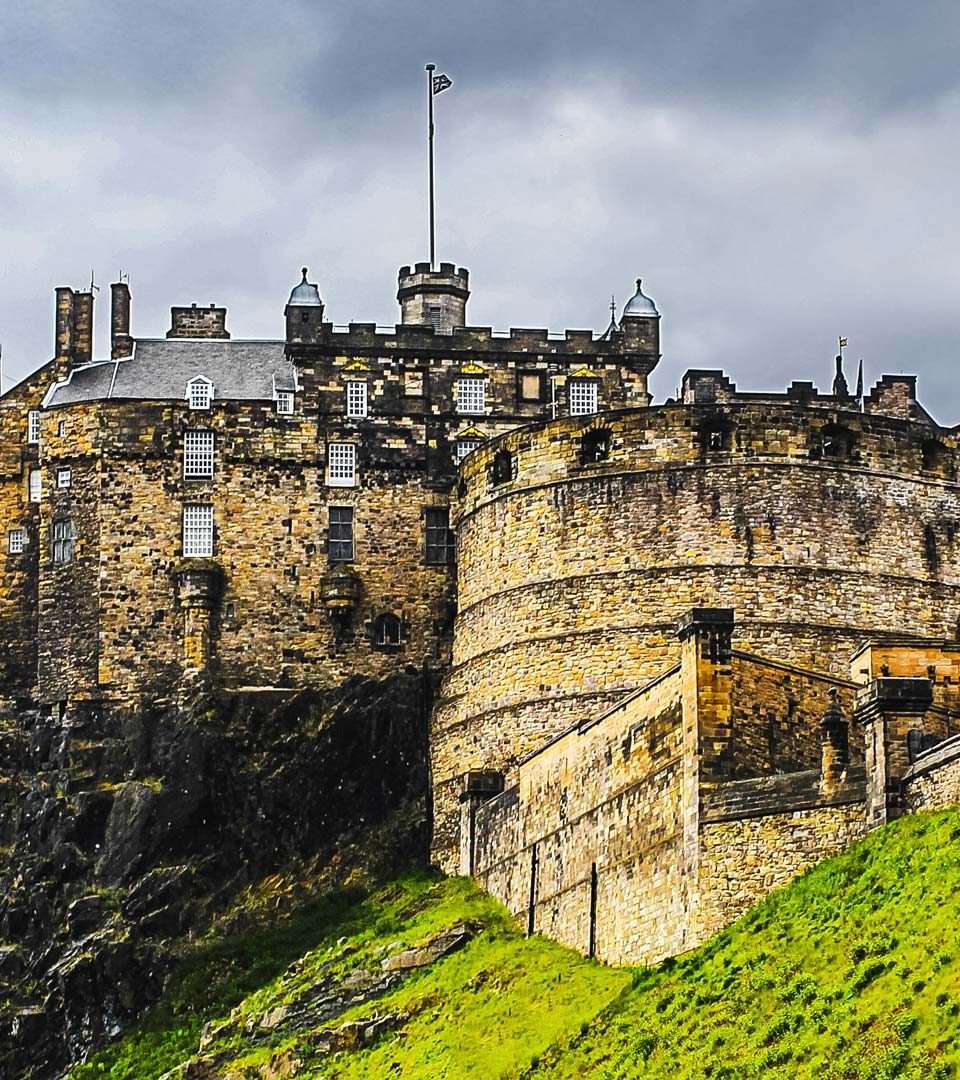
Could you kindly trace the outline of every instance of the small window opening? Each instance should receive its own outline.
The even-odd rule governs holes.
[[[607,460],[609,457],[611,436],[610,432],[604,429],[597,429],[583,433],[581,445],[581,463],[587,465]]]
[[[309,322],[309,313],[306,311],[301,311],[301,322],[305,324]]]
[[[66,564],[72,562],[75,556],[75,542],[77,538],[77,533],[73,521],[69,519],[63,519],[58,521],[54,521],[51,526],[51,557],[54,564]]]
[[[214,453],[215,437],[214,432],[202,430],[189,430],[184,433],[183,468],[183,475],[185,479],[211,479],[214,474]]]
[[[395,649],[400,647],[402,643],[402,628],[401,621],[395,614],[387,613],[376,617],[373,624],[372,640],[375,647],[387,649]]]
[[[921,466],[923,471],[943,476],[947,474],[949,463],[949,452],[946,446],[938,440],[926,440],[921,447]]]
[[[214,525],[213,506],[208,504],[187,504],[183,508],[182,545],[184,558],[211,558],[214,552]]]
[[[42,474],[40,469],[31,469],[29,473],[28,486],[29,501],[33,503],[40,503],[42,495]]]
[[[570,382],[569,397],[569,411],[571,416],[584,415],[591,415],[597,412],[598,400],[598,389],[596,380],[575,379]]]
[[[28,443],[39,443],[40,439],[40,413],[37,409],[28,411]]]
[[[366,382],[360,381],[351,381],[346,384],[346,414],[348,418],[366,418],[368,413],[368,395]]]
[[[445,508],[427,508],[425,512],[425,559],[428,564],[437,565],[446,565],[452,563],[455,557],[455,538],[449,526],[449,510]]]
[[[8,552],[11,554],[19,554],[24,551],[26,544],[26,534],[24,528],[15,528],[8,531]]]
[[[72,471],[68,468],[62,468],[57,470],[57,489],[69,489],[72,485]]]
[[[342,487],[354,487],[356,480],[356,448],[354,444],[340,443],[329,443],[328,448],[328,457],[327,482],[329,486]]]
[[[823,457],[833,460],[851,460],[854,456],[855,435],[852,431],[839,425],[830,424],[822,429],[820,447]]]
[[[209,380],[200,377],[190,381],[187,385],[187,396],[189,407],[193,409],[209,409],[213,395],[213,387]]]
[[[293,391],[276,391],[276,412],[280,415],[293,415],[295,400]]]
[[[514,459],[512,454],[506,450],[501,450],[494,456],[492,468],[492,483],[495,485],[503,484],[512,480],[514,475]]]
[[[348,562],[354,559],[354,530],[353,507],[349,506],[329,506],[328,511],[328,558],[330,562]]]
[[[427,307],[427,321],[429,325],[436,329],[440,329],[442,320],[442,306],[437,304],[429,304]]]
[[[703,452],[712,453],[728,451],[732,446],[732,428],[729,424],[721,420],[709,420],[702,426],[699,433],[700,445]]]

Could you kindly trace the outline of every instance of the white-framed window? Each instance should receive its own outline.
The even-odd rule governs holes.
[[[475,439],[456,439],[456,460],[457,464],[461,463],[467,455],[478,448],[481,444],[481,440]]]
[[[39,443],[40,439],[40,411],[31,409],[28,413],[28,432],[27,439],[28,443]]]
[[[19,554],[24,551],[26,544],[26,531],[22,528],[15,528],[8,531],[8,552],[11,554]]]
[[[294,412],[295,398],[293,391],[282,390],[276,392],[276,412],[280,415],[292,415]]]
[[[456,383],[457,403],[456,401],[457,412],[463,414],[485,414],[485,400],[486,378],[459,378]]]
[[[30,502],[37,503],[41,502],[42,492],[42,474],[39,468],[29,470],[28,483],[28,497]]]
[[[214,474],[214,432],[205,430],[189,430],[184,433],[183,472],[184,479],[211,479]]]
[[[58,468],[56,475],[56,485],[59,490],[72,487],[72,471],[68,468]]]
[[[66,432],[66,423],[63,419],[58,422],[57,434],[59,438],[65,437]]]
[[[328,486],[343,487],[355,487],[356,475],[356,448],[354,444],[346,443],[329,443],[328,448],[327,480]]]
[[[346,383],[346,415],[350,418],[365,418],[368,414],[368,399],[366,382],[360,381],[351,381]]]
[[[188,558],[212,558],[214,545],[214,518],[212,504],[188,504],[183,507],[183,557]]]
[[[570,382],[569,395],[569,411],[571,416],[584,415],[591,415],[597,412],[598,400],[598,389],[596,381],[585,379],[575,379]]]
[[[204,377],[196,377],[188,382],[186,395],[190,409],[209,409],[213,396],[213,384]]]
[[[72,519],[62,519],[51,523],[51,557],[54,564],[65,564],[73,561],[75,554],[75,542],[77,538],[77,532]]]

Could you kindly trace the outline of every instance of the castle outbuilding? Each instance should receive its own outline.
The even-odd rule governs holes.
[[[468,326],[469,272],[451,263],[418,263],[398,273],[399,323],[334,325],[306,267],[283,309],[285,336],[272,341],[233,338],[225,306],[172,306],[170,327],[154,338],[133,334],[129,285],[112,284],[110,359],[95,357],[92,294],[57,288],[54,358],[0,398],[0,505],[5,523],[0,615],[0,691],[3,706],[96,718],[176,700],[203,678],[225,693],[333,688],[358,675],[385,680],[400,668],[418,668],[434,691],[427,746],[433,778],[433,858],[447,871],[473,873],[527,924],[607,960],[651,960],[691,947],[777,883],[898,813],[960,799],[960,493],[957,431],[939,426],[918,402],[914,376],[883,376],[861,402],[837,379],[830,394],[796,381],[783,393],[742,393],[721,370],[687,371],[676,400],[653,405],[647,380],[660,358],[660,312],[640,286],[604,333]]]

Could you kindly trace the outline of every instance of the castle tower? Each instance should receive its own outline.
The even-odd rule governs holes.
[[[285,308],[286,328],[286,343],[291,344],[314,344],[320,340],[322,333],[324,306],[317,285],[307,281],[308,268],[302,267],[302,280],[292,291]]]
[[[441,262],[438,270],[433,270],[428,262],[420,262],[412,268],[405,266],[399,270],[397,298],[401,306],[403,324],[431,325],[438,330],[446,331],[465,325],[466,304],[469,297],[469,271],[464,268],[457,269],[452,263]]]
[[[639,277],[636,281],[636,292],[624,307],[619,329],[624,336],[624,345],[629,351],[647,354],[654,360],[649,370],[656,364],[660,356],[660,342],[659,329],[660,315],[652,299],[644,294],[641,287],[642,282]]]

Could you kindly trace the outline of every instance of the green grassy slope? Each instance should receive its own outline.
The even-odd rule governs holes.
[[[136,1033],[73,1074],[73,1079],[151,1080],[197,1052],[201,1027],[212,1019],[214,1029],[191,1076],[377,1078],[387,1077],[552,1080],[577,1077],[748,1080],[752,1077],[869,1080],[960,1077],[960,811],[903,819],[773,895],[700,950],[654,969],[618,970],[602,967],[544,939],[525,939],[500,908],[463,879],[409,878],[366,898],[345,891],[308,906],[283,925],[203,943],[188,957],[159,1008]],[[380,977],[383,959],[465,922],[477,931],[465,947],[356,1004],[349,988]],[[333,1052],[323,1049],[331,1031],[376,1016],[391,1016],[391,1028],[362,1048],[341,1037]],[[342,999],[333,1016],[322,1013],[332,988]],[[272,1012],[286,1022],[263,1026]]]

